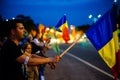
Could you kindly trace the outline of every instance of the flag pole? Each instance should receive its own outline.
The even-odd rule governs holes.
[[[67,51],[71,49],[79,40],[82,36],[82,35],[77,38],[79,39],[75,39],[77,40],[71,44],[65,51],[60,54],[60,57],[64,57],[62,56],[65,55]]]

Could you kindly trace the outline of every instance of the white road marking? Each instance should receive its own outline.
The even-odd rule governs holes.
[[[79,61],[80,61],[89,66],[92,68],[96,69],[98,71],[114,79],[114,76],[99,68],[95,66],[84,60],[68,52],[65,54],[68,55],[78,60]],[[63,50],[59,50],[62,52],[63,52]],[[119,78],[118,80],[120,80]]]

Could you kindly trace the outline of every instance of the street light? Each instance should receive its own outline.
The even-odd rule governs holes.
[[[101,14],[99,14],[98,17],[99,19],[101,16]]]
[[[87,17],[90,19],[91,19],[94,24],[101,16],[101,15],[100,13],[97,17],[93,17],[93,15],[91,14]]]
[[[6,21],[9,21],[7,18]]]
[[[91,13],[88,18],[91,19],[92,17]]]
[[[118,2],[116,1],[118,0],[114,0],[114,3]]]
[[[12,17],[13,20],[16,18]]]

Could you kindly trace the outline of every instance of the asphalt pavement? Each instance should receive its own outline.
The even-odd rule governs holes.
[[[45,79],[48,80],[112,80],[114,79],[100,72],[95,69],[94,69],[80,61],[66,54],[65,54],[59,62],[58,62],[56,67],[55,70],[50,69],[49,65],[46,65],[45,70]],[[51,50],[47,51],[46,55],[48,56],[57,55],[52,51],[54,50],[49,49]]]

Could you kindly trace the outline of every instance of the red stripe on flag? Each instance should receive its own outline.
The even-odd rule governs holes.
[[[119,49],[117,54],[116,52],[116,64],[112,67],[112,71],[115,78],[115,80],[117,80],[118,76],[120,72],[120,51]]]
[[[63,32],[62,30],[62,35],[65,42],[68,43],[69,39],[70,41],[69,31],[67,27],[64,27]]]

